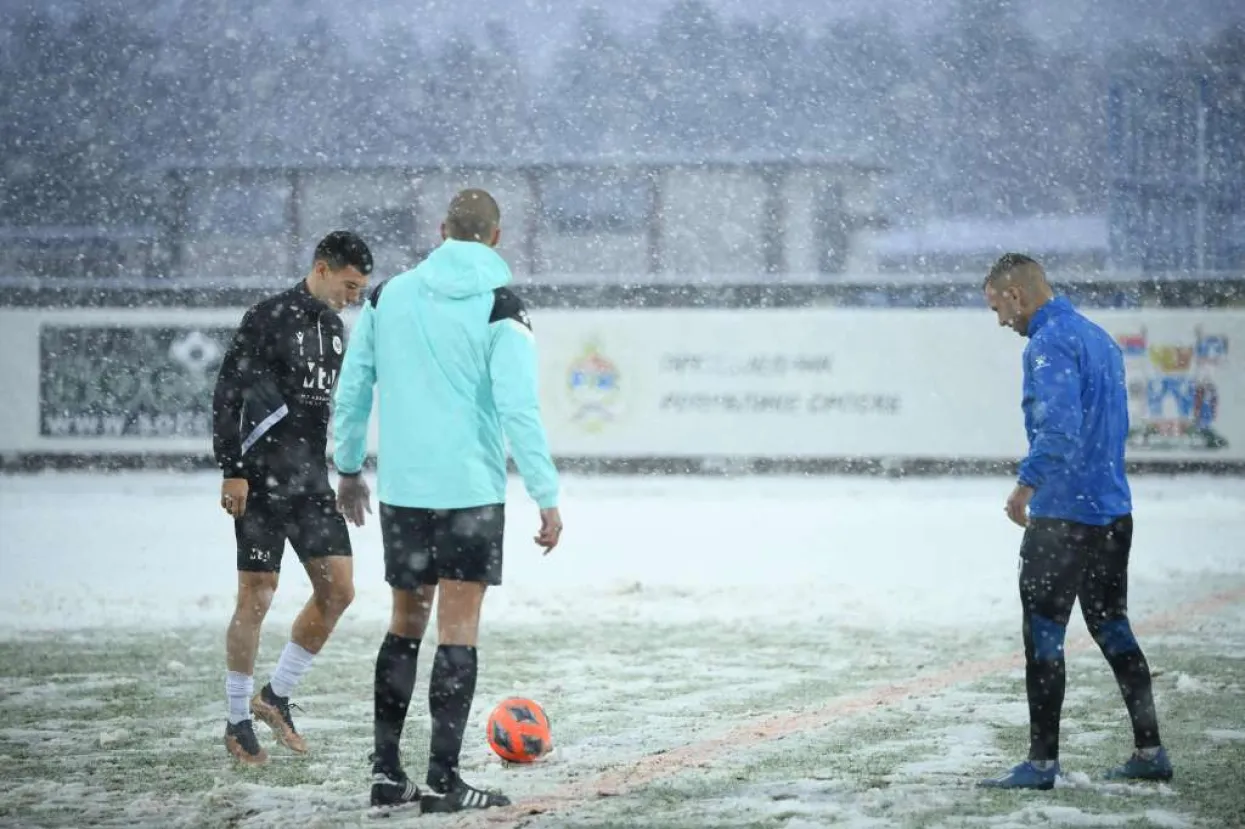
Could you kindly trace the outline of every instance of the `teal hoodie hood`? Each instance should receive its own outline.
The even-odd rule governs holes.
[[[426,260],[413,271],[432,294],[454,299],[463,299],[487,293],[508,285],[512,280],[512,274],[505,260],[492,249],[480,243],[447,239],[429,254]]]

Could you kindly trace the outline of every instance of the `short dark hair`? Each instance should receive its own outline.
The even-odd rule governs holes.
[[[1021,253],[1009,252],[998,258],[991,267],[983,283],[983,289],[996,286],[1015,272],[1022,271],[1039,274],[1044,274],[1042,267],[1034,258]]]
[[[328,234],[318,244],[314,253],[313,261],[324,261],[330,269],[336,271],[351,266],[365,276],[370,274],[373,268],[373,257],[366,243],[356,234],[349,231],[339,230]]]
[[[473,241],[490,243],[493,232],[500,226],[500,209],[494,197],[483,189],[469,188],[459,192],[451,201],[446,217],[446,233],[451,238],[462,241]]]

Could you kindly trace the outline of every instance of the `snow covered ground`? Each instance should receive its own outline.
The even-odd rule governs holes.
[[[1155,673],[1160,712],[1180,776],[1168,786],[1104,785],[1094,775],[1129,751],[1124,713],[1108,671],[1074,621],[1064,746],[1067,779],[1054,792],[1035,795],[980,793],[971,783],[1001,771],[1024,753],[1025,721],[1015,578],[1019,532],[1002,515],[1007,480],[574,478],[566,481],[564,545],[546,558],[531,543],[537,515],[516,483],[511,492],[505,584],[486,600],[481,675],[464,760],[470,780],[506,789],[523,807],[496,814],[437,819],[394,815],[387,825],[660,826],[1245,826],[1245,533],[1245,480],[1202,477],[1138,478],[1130,605]],[[357,600],[302,687],[300,726],[314,747],[311,758],[295,758],[276,748],[266,769],[234,770],[223,751],[223,636],[235,585],[232,527],[216,505],[217,478],[212,474],[120,473],[10,476],[0,485],[0,826],[316,826],[365,825],[372,661],[389,613],[377,527],[355,530]],[[504,768],[483,742],[483,721],[493,703],[515,692],[542,701],[552,718],[557,749],[543,764]],[[307,590],[307,578],[287,551],[282,585],[265,633],[257,679],[264,680]],[[407,732],[407,766],[418,775],[427,738],[425,707],[416,702]],[[425,650],[416,696],[425,694],[429,653]]]

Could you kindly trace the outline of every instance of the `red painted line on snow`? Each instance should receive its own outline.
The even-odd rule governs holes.
[[[601,798],[627,794],[653,781],[695,768],[704,768],[723,755],[797,733],[816,730],[851,715],[897,703],[906,698],[932,695],[958,685],[1023,666],[1023,654],[1018,653],[989,659],[959,662],[939,672],[834,699],[816,710],[758,718],[719,737],[703,740],[642,758],[587,780],[564,784],[550,792],[506,807],[461,817],[453,826],[519,826],[527,818],[568,811]],[[1176,629],[1194,617],[1208,615],[1220,609],[1245,600],[1245,587],[1212,594],[1132,624],[1138,635],[1163,633]],[[1097,648],[1088,636],[1079,636],[1066,645],[1067,653],[1079,653]]]

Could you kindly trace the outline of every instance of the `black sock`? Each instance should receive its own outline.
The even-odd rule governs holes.
[[[1133,726],[1135,746],[1139,748],[1155,747],[1161,745],[1156,709],[1153,698],[1151,676],[1148,664],[1141,650],[1137,649],[1128,652],[1111,654],[1107,659],[1113,671],[1128,711]]]
[[[1066,677],[1065,663],[1062,658],[1041,660],[1028,659],[1026,666],[1026,681],[1030,718],[1030,748],[1029,759],[1036,761],[1053,761],[1058,760],[1061,712],[1065,693]]]
[[[430,757],[426,783],[437,792],[444,792],[457,777],[460,753],[468,717],[474,696],[477,673],[477,655],[475,646],[443,645],[437,648],[430,679],[429,706],[431,717]]]
[[[374,692],[374,718],[375,764],[387,771],[396,771],[400,769],[399,745],[415,682],[420,639],[409,639],[387,632],[378,654],[375,669]]]

